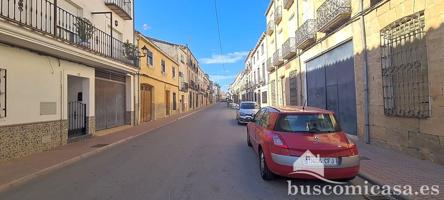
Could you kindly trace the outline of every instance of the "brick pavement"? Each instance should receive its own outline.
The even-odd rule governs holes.
[[[357,142],[360,154],[362,156],[360,173],[363,177],[371,180],[380,185],[384,184],[389,185],[410,185],[413,187],[414,191],[419,189],[421,185],[439,185],[440,189],[440,196],[405,196],[406,199],[444,199],[444,166],[432,162],[427,160],[421,160],[411,157],[400,152],[382,147]]]

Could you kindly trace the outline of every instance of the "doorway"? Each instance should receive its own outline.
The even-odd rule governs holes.
[[[144,122],[148,122],[152,120],[152,101],[153,97],[152,86],[146,84],[142,84],[141,87],[141,121]]]
[[[166,115],[169,116],[171,112],[170,103],[170,91],[166,90],[168,91],[165,91],[165,99],[166,111]]]
[[[67,112],[68,118],[68,138],[72,138],[82,136],[87,134],[87,120],[88,116],[87,107],[89,96],[89,79],[73,76],[68,76],[68,114]]]

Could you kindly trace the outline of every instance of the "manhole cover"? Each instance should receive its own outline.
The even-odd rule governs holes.
[[[99,148],[104,147],[110,144],[97,144],[90,147],[95,148]]]

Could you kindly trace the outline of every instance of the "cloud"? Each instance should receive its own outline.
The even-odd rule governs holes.
[[[211,80],[216,82],[226,80],[232,79],[236,78],[236,75],[210,75],[210,78]]]
[[[235,63],[243,59],[247,56],[249,52],[245,52],[235,52],[222,55],[220,54],[214,54],[209,58],[204,58],[200,59],[201,62],[205,64],[226,64]]]
[[[146,31],[150,29],[152,29],[150,28],[152,27],[147,24],[143,24],[142,27],[143,30]]]

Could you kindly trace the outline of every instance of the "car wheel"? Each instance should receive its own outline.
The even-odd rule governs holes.
[[[262,179],[268,181],[274,179],[274,175],[269,169],[266,163],[263,151],[261,149],[259,152],[259,162],[260,172]]]
[[[249,134],[248,127],[247,130],[247,145],[250,147],[252,147],[252,145]]]

